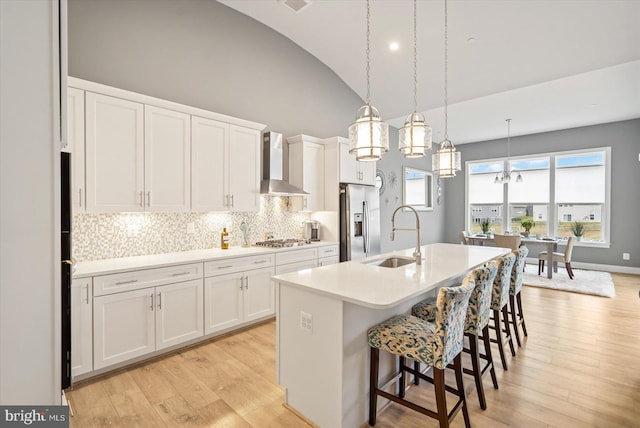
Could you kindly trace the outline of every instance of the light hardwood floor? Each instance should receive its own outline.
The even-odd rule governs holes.
[[[477,428],[520,427],[640,427],[640,276],[613,274],[617,296],[611,299],[523,286],[523,304],[529,334],[515,358],[509,358],[509,371],[502,370],[496,348],[493,348],[500,390],[493,390],[489,376],[485,376],[484,384],[488,407],[486,411],[480,410],[472,379],[465,376],[472,425]],[[275,321],[253,328],[77,386],[68,395],[75,412],[71,426],[76,427],[110,426],[139,427],[207,426],[214,427],[308,427],[306,423],[282,406],[284,393],[275,382]],[[437,422],[394,403],[379,415],[376,427],[438,427]],[[408,391],[407,396],[435,408],[432,387],[424,382]],[[464,427],[460,413],[451,426]]]

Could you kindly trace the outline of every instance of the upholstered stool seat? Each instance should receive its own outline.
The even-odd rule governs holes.
[[[377,410],[377,397],[381,396],[425,415],[439,420],[441,427],[448,427],[454,416],[462,409],[466,427],[470,427],[470,423],[462,376],[461,356],[465,316],[470,296],[475,284],[472,278],[467,276],[460,287],[444,287],[439,290],[437,301],[438,314],[432,323],[411,315],[401,315],[395,316],[371,328],[368,332],[368,340],[370,347],[370,382],[369,425],[374,426],[376,422]],[[410,373],[434,384],[437,410],[431,410],[405,399],[405,372]],[[380,349],[399,357],[399,373],[384,386],[398,382],[398,391],[396,396],[378,386],[379,364],[379,353]],[[433,367],[433,378],[428,377],[406,364],[407,358]],[[445,384],[444,370],[449,364],[453,365],[456,377],[456,389]],[[458,399],[452,410],[447,411],[445,392],[455,393]]]
[[[493,325],[489,325],[490,329],[494,330],[496,338],[490,342],[497,343],[501,359],[503,369],[508,371],[508,366],[505,354],[505,344],[509,345],[512,356],[516,355],[515,348],[510,331],[508,319],[509,314],[508,309],[509,296],[511,273],[517,256],[513,252],[496,259],[498,268],[493,285],[491,305]],[[504,330],[501,326],[501,321],[504,325]]]
[[[513,267],[510,280],[509,301],[509,306],[510,322],[513,327],[516,340],[519,347],[521,346],[521,341],[518,328],[521,327],[523,331],[524,336],[528,336],[522,306],[521,291],[528,248],[524,246],[513,252],[516,254],[516,260]]]
[[[497,261],[491,261],[485,266],[474,269],[470,275],[476,284],[470,298],[465,318],[464,333],[469,342],[469,348],[463,350],[471,355],[472,369],[464,369],[464,372],[474,376],[479,402],[482,409],[487,409],[482,380],[482,375],[489,371],[491,375],[494,388],[498,389],[498,384],[492,357],[488,325],[490,320],[492,293],[494,281],[498,267]],[[412,314],[429,322],[436,319],[438,310],[432,299],[428,299],[415,305],[412,309]],[[479,352],[479,338],[484,343],[484,355]],[[486,365],[482,368],[480,359],[486,360]],[[413,369],[419,370],[417,363]],[[418,378],[413,381],[418,383]]]

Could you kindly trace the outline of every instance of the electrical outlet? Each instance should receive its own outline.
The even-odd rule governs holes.
[[[630,253],[623,253],[623,260],[630,260]]]
[[[301,311],[300,314],[300,328],[303,330],[307,331],[308,333],[312,333],[313,323],[313,317],[311,314]]]
[[[193,222],[189,222],[191,223],[188,223],[186,229],[188,234],[195,234],[195,224]]]

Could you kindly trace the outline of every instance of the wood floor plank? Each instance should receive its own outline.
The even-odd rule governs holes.
[[[474,428],[521,427],[525,428],[640,427],[640,298],[640,276],[613,274],[617,297],[607,298],[523,286],[523,304],[529,336],[517,350],[517,357],[507,356],[509,371],[503,371],[498,361],[496,367],[499,390],[494,389],[488,376],[483,379],[488,408],[484,412],[480,409],[472,378],[464,375],[471,421]],[[72,418],[72,427],[154,427],[195,426],[239,428],[309,428],[307,424],[283,406],[284,392],[275,382],[275,322],[268,322],[232,335],[225,336],[146,364],[117,372],[110,376],[81,384],[68,394],[77,415]],[[377,427],[388,428],[438,427],[438,422],[394,403],[378,416]],[[418,387],[410,388],[406,396],[434,409],[433,387],[424,382]],[[460,413],[452,423],[452,427],[464,427],[464,422]],[[447,373],[447,383],[455,384],[452,374]],[[496,359],[499,353],[495,344],[491,351]],[[469,366],[469,359],[465,356],[462,363]],[[448,402],[454,402],[453,396],[447,395]]]

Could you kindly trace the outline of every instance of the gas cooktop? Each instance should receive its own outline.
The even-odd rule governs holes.
[[[264,241],[256,242],[255,245],[264,247],[277,248],[289,247],[306,245],[311,243],[311,240],[301,239],[295,239],[272,239]]]

